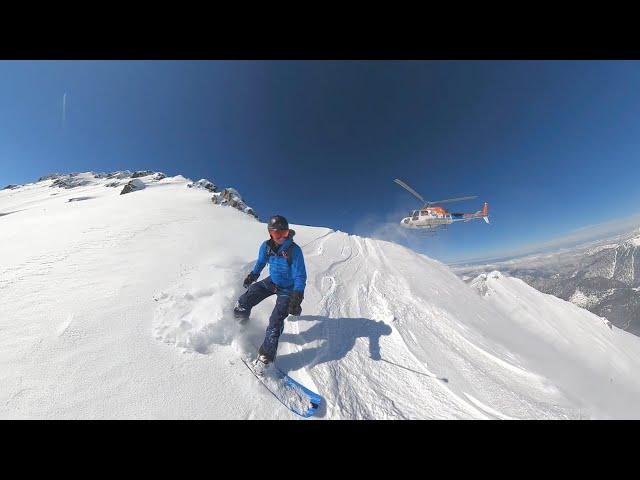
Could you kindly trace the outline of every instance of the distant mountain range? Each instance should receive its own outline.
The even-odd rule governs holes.
[[[616,326],[636,335],[640,335],[640,229],[636,228],[632,231],[551,253],[529,255],[518,258],[490,263],[481,263],[452,266],[452,270],[466,281],[471,281],[474,276],[496,270],[522,280],[538,290],[568,301],[608,320]]]

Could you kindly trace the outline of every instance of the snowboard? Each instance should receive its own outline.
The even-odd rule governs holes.
[[[284,373],[275,365],[271,365],[264,375],[258,375],[254,368],[253,359],[247,358],[241,356],[242,361],[247,367],[276,398],[285,406],[293,412],[305,418],[310,417],[316,412],[321,403],[321,397],[316,393],[310,390]]]

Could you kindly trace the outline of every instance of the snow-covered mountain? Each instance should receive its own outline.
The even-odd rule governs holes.
[[[478,275],[496,270],[521,279],[538,290],[558,297],[606,318],[618,327],[640,336],[640,230],[636,228],[632,231],[554,252],[550,253],[530,255],[505,261],[484,264],[460,265],[452,268],[455,272],[468,279]]]
[[[133,173],[121,177],[88,173],[74,175],[52,188],[61,175],[0,191],[0,298],[0,418],[298,418],[278,402],[243,365],[238,356],[261,338],[275,300],[271,297],[254,309],[248,331],[241,334],[230,313],[267,230],[248,212],[212,202],[212,190],[180,176],[155,179],[155,173],[137,177],[145,187],[120,195]],[[308,277],[302,316],[287,320],[276,360],[283,370],[324,397],[317,419],[445,418],[503,419],[516,418],[640,418],[640,339],[565,301],[540,293],[519,280],[495,273],[464,283],[445,265],[394,243],[363,238],[327,228],[292,224],[305,255]],[[115,180],[118,188],[104,187]]]

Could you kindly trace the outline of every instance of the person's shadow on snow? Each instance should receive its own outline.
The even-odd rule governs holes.
[[[285,333],[281,335],[280,341],[299,345],[309,345],[316,341],[317,345],[297,352],[278,355],[279,367],[285,371],[293,371],[327,362],[344,358],[355,345],[357,339],[363,337],[368,339],[369,357],[373,360],[381,360],[380,347],[380,336],[391,335],[392,328],[382,321],[376,321],[364,318],[334,318],[319,316],[301,316],[296,319],[317,322],[312,326],[299,334],[291,334]]]

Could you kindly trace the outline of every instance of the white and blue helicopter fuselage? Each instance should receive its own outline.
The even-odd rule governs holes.
[[[448,225],[458,221],[462,221],[467,222],[476,219],[482,219],[489,224],[488,213],[488,204],[485,202],[483,209],[474,213],[450,213],[440,207],[431,207],[413,211],[411,216],[403,218],[400,223],[402,227],[410,228],[423,229],[436,228]]]

